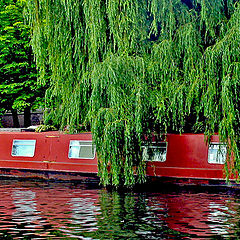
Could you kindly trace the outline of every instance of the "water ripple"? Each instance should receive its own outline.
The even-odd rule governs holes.
[[[87,185],[67,183],[27,182],[0,180],[0,239],[82,239],[86,240],[95,239],[191,239],[228,238],[234,239],[239,235],[240,205],[240,198],[238,193],[234,192],[193,192],[189,191],[148,193],[144,192],[131,192],[125,193],[109,192],[103,189],[91,189]]]

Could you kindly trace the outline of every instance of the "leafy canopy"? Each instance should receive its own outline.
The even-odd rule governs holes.
[[[169,132],[203,132],[209,135],[219,131],[222,141],[230,140],[230,146],[235,152],[235,168],[239,170],[239,94],[240,56],[239,52],[240,40],[240,6],[237,0],[83,0],[59,0],[53,1],[41,0],[28,0],[28,18],[33,30],[32,43],[42,80],[49,67],[51,71],[51,86],[47,93],[47,101],[49,112],[46,121],[51,121],[62,128],[68,124],[71,130],[80,130],[79,124],[90,126],[97,147],[100,175],[103,183],[117,186],[122,183],[129,186],[137,181],[144,181],[144,162],[141,156],[141,146],[143,142],[143,135],[154,132],[160,133]],[[136,172],[139,178],[133,177]]]
[[[24,23],[23,13],[25,1],[23,0],[1,0],[0,3],[0,111],[3,112],[14,109],[19,110],[23,110],[28,107],[38,107],[43,101],[44,90],[37,82],[36,66],[33,60],[33,56],[30,43],[30,27]]]

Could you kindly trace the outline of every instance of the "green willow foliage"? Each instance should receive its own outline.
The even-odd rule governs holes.
[[[97,148],[99,163],[99,172],[103,185],[111,184],[116,186],[120,184],[133,185],[136,181],[140,182],[144,181],[144,162],[141,156],[141,146],[143,142],[143,136],[155,132],[159,133],[170,132],[204,132],[207,136],[219,131],[222,141],[230,140],[229,148],[235,152],[235,170],[240,169],[238,148],[240,129],[239,107],[240,47],[240,6],[237,0],[88,0],[28,0],[27,15],[32,27],[32,44],[42,82],[46,72],[51,72],[51,86],[47,93],[46,104],[49,111],[45,119],[62,128],[68,124],[71,131],[80,129],[80,123],[90,126]]]

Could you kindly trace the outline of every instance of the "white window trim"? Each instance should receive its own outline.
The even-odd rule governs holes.
[[[217,164],[224,165],[226,163],[227,153],[227,148],[226,144],[219,142],[210,142],[208,146],[208,163],[211,164]],[[226,153],[225,158],[223,163],[221,162],[216,162],[212,163],[214,162],[209,162],[209,146],[211,145],[222,145],[226,147]]]
[[[168,142],[158,142],[160,143],[165,143],[166,145],[166,159],[165,157],[164,161],[152,160],[147,160],[145,161],[152,162],[162,162],[160,163],[165,162],[166,162],[167,158],[168,146]],[[156,145],[145,145],[141,147],[146,149],[149,148],[164,148],[165,150],[165,147],[158,146],[157,143],[157,142],[154,142],[152,143]]]
[[[96,149],[95,145],[92,144],[92,141],[84,140],[70,140],[69,144],[68,153],[68,158],[71,159],[86,159],[90,160],[88,159],[92,160],[95,159],[96,155]],[[75,157],[71,157],[69,156],[70,148],[71,146],[76,147],[82,148],[80,147],[84,146],[87,147],[91,146],[93,149],[93,158],[89,158]],[[75,141],[86,143],[91,143],[91,145],[71,145],[71,141],[72,142]]]
[[[11,156],[14,157],[34,157],[35,155],[36,143],[36,139],[13,139],[12,146]],[[35,143],[33,144],[19,144],[16,146],[34,146],[33,153],[33,155],[27,155],[29,156],[23,155],[13,155],[13,150],[14,142],[17,141],[32,141]]]

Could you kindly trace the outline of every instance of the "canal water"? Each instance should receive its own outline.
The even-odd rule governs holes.
[[[0,180],[0,239],[125,239],[237,239],[240,234],[240,192],[235,190],[207,189],[198,188],[194,189],[179,188],[171,189],[165,186],[146,191],[147,189],[124,192],[109,191],[93,185],[57,182],[42,182],[7,180]]]

